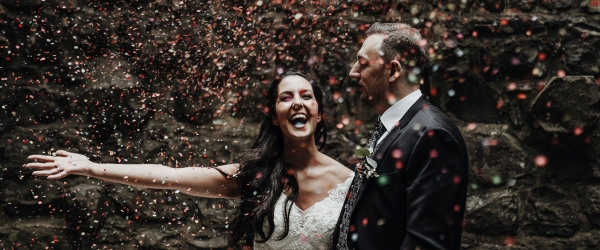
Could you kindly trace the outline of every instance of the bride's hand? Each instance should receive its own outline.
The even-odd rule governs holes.
[[[56,156],[36,155],[30,155],[27,159],[35,162],[25,164],[25,167],[37,170],[33,172],[33,176],[46,176],[50,179],[59,179],[65,177],[70,174],[84,175],[91,171],[91,166],[96,164],[88,160],[86,156],[79,154],[69,152],[62,150],[56,151]]]

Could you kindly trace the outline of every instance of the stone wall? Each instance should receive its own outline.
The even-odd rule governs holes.
[[[141,189],[79,177],[69,177],[56,182],[31,177],[31,171],[22,168],[28,154],[51,154],[59,148],[83,153],[100,163],[159,163],[173,167],[212,166],[235,161],[235,156],[253,140],[262,116],[264,90],[277,73],[290,68],[301,68],[315,74],[331,96],[327,118],[330,131],[326,153],[351,167],[353,146],[366,143],[377,115],[358,100],[357,83],[346,77],[368,26],[375,21],[403,21],[419,29],[426,39],[431,65],[426,69],[430,76],[422,88],[432,102],[451,114],[467,139],[470,157],[470,183],[463,237],[463,249],[595,249],[600,245],[600,129],[597,124],[600,116],[600,9],[598,0],[487,0],[309,1],[215,0],[211,1],[169,0],[98,1],[94,0],[20,0],[0,2],[0,249],[182,249],[224,248],[227,244],[226,224],[235,210],[235,200],[194,198],[175,191]]]

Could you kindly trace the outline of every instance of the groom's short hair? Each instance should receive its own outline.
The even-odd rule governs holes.
[[[370,36],[374,34],[380,34],[386,36],[383,41],[380,49],[382,53],[382,57],[385,62],[390,62],[395,59],[399,61],[406,69],[418,68],[423,70],[427,62],[427,56],[424,48],[420,46],[422,38],[419,31],[404,23],[382,23],[376,22],[367,30],[367,36]]]

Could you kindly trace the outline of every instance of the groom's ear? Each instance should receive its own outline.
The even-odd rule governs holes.
[[[402,67],[399,61],[397,60],[392,60],[390,63],[390,75],[388,81],[390,82],[394,82],[401,77]]]

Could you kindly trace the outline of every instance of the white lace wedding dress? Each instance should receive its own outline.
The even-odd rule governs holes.
[[[273,235],[267,242],[263,243],[254,242],[254,249],[258,250],[267,249],[330,249],[332,244],[332,235],[340,214],[348,190],[354,176],[354,172],[352,172],[346,181],[337,185],[338,186],[328,192],[328,196],[323,200],[316,203],[312,206],[304,211],[293,204],[290,212],[289,231],[288,235],[282,240],[277,240],[278,236],[282,234],[284,225],[283,209],[286,196],[282,193],[276,204],[274,215],[274,221],[275,227]]]

